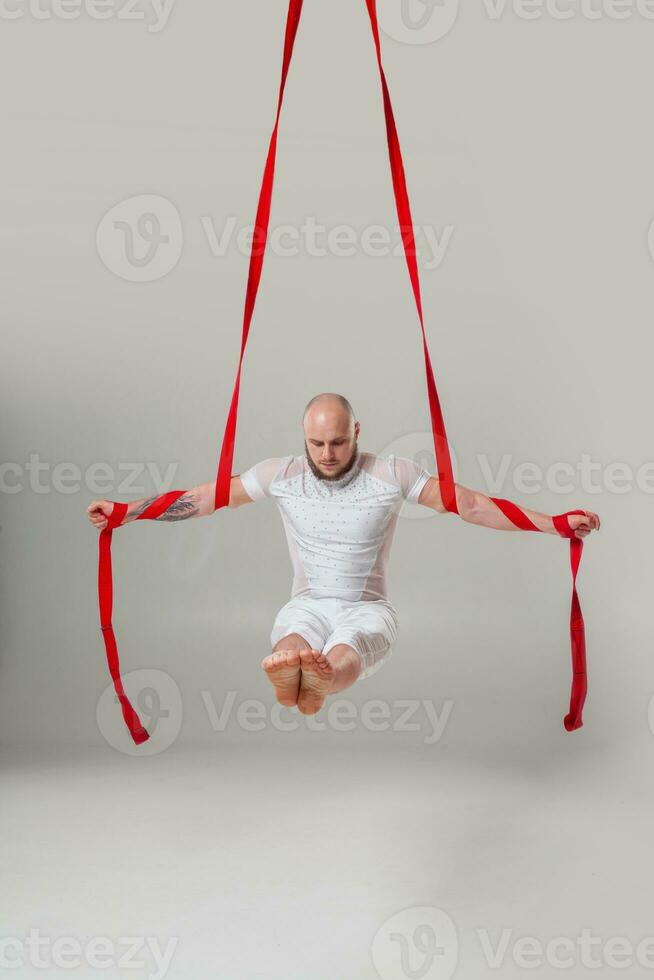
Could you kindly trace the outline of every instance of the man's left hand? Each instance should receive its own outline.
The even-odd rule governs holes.
[[[585,538],[593,530],[599,530],[600,526],[600,521],[599,517],[596,513],[588,511],[584,511],[584,515],[572,514],[568,516],[568,521],[571,529],[575,532],[574,536],[581,539]]]

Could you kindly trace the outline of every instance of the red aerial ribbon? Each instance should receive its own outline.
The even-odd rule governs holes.
[[[381,81],[388,148],[394,193],[406,260],[422,333],[428,396],[441,497],[447,512],[458,513],[454,481],[447,436],[429,353],[424,325],[413,225],[399,140],[388,87],[382,63],[376,0],[365,0],[370,20]],[[262,272],[272,199],[279,123],[286,83],[304,0],[289,0],[280,88],[274,128],[271,136],[259,198],[250,256],[239,362],[220,455],[216,481],[215,510],[228,506],[229,502],[239,398],[241,369]],[[106,528],[99,535],[99,599],[101,628],[105,644],[109,669],[126,724],[135,742],[139,744],[148,739],[149,735],[125,694],[121,679],[117,646],[111,621],[112,605],[111,540],[113,530],[122,524],[128,505],[116,502]],[[552,518],[555,528],[561,536],[570,538],[570,554],[573,578],[573,589],[570,625],[573,673],[569,714],[564,719],[565,730],[572,731],[582,726],[582,712],[587,690],[584,622],[576,589],[576,578],[584,542],[576,537],[568,522],[568,515],[586,513],[581,510],[573,510]],[[499,498],[490,498],[515,526],[523,530],[541,531],[515,503]],[[156,498],[136,520],[158,519],[186,490],[175,490]]]
[[[568,520],[568,514],[584,514],[584,510],[575,510],[553,516],[554,525],[561,536],[570,538],[570,559],[573,583],[570,623],[572,662],[572,682],[570,704],[570,711],[563,721],[567,731],[573,731],[583,726],[582,714],[587,692],[587,675],[585,633],[585,626],[576,587],[576,579],[583,550],[583,540],[575,537]]]

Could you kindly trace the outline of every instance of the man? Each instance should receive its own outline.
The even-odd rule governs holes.
[[[346,397],[333,393],[320,393],[308,403],[303,418],[305,456],[270,457],[230,480],[230,509],[268,497],[274,498],[281,512],[294,572],[290,601],[278,612],[270,637],[273,652],[261,662],[275,689],[277,700],[286,707],[295,705],[307,716],[320,710],[327,695],[337,693],[376,671],[391,654],[398,631],[397,612],[388,600],[386,590],[386,567],[399,510],[407,500],[446,514],[439,490],[439,481],[409,459],[395,456],[381,457],[358,450],[360,426]],[[499,530],[518,530],[489,497],[455,483],[457,509],[462,520]],[[192,488],[172,504],[157,520],[176,521],[214,513],[215,481]],[[601,525],[597,514],[585,510],[585,515],[570,515],[569,520],[576,537],[583,538]],[[102,531],[113,508],[112,501],[93,501],[87,509],[90,521]],[[524,513],[541,531],[559,535],[550,516],[523,508]],[[130,503],[123,524],[135,519],[155,498]]]

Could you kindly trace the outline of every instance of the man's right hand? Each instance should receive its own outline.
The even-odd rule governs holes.
[[[114,505],[113,501],[103,500],[95,500],[87,508],[87,512],[90,522],[99,530],[106,528],[108,522],[107,519],[113,511]]]

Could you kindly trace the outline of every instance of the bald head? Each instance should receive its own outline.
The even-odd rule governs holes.
[[[303,416],[303,424],[305,428],[309,418],[313,421],[326,416],[339,417],[344,419],[348,425],[356,423],[355,416],[351,404],[344,396],[337,393],[326,392],[314,396],[309,402],[305,408]]]
[[[326,392],[315,396],[306,406],[303,417],[303,425],[307,460],[315,476],[322,480],[338,479],[351,469],[355,463],[358,455],[357,442],[360,426],[356,419],[351,405],[345,397],[336,393]]]

